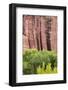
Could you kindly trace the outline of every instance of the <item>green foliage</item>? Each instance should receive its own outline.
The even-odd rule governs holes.
[[[31,64],[28,62],[23,62],[23,73],[27,74],[31,74]]]
[[[42,50],[44,51],[39,51],[36,49],[29,49],[25,50],[25,51],[23,55],[23,73],[26,74],[37,74],[41,73],[39,74],[46,73],[52,73],[50,72],[55,73],[57,72],[56,67],[57,69],[57,56],[55,52],[54,51],[50,51]],[[54,69],[55,69],[55,70],[54,71]]]
[[[56,53],[52,51],[51,54],[49,51],[49,57],[51,65],[52,70],[54,70],[54,67],[57,67],[57,57]]]

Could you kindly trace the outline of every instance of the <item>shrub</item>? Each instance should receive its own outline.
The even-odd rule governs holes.
[[[57,67],[57,56],[55,52],[53,51],[47,53],[50,55],[48,55],[50,60],[52,70],[54,70],[54,67]]]
[[[36,53],[38,51],[35,49],[29,49],[25,50],[25,51],[23,55],[23,60],[29,61],[31,59],[32,55]]]
[[[25,51],[23,55],[23,70],[24,74],[36,74],[37,72],[37,68],[39,67],[44,69],[45,71],[46,69],[49,70],[49,69],[46,68],[49,66],[46,66],[50,64],[49,68],[50,66],[53,71],[56,66],[57,68],[57,56],[55,52],[54,51],[50,51],[42,50],[44,51],[39,51],[36,49],[28,49],[26,50]],[[41,70],[41,69],[40,68],[40,70]]]
[[[32,74],[31,69],[31,64],[28,62],[23,62],[23,73],[26,74]]]

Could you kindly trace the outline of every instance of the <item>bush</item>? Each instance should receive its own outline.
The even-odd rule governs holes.
[[[57,68],[57,56],[55,52],[54,51],[50,51],[42,50],[44,51],[39,51],[36,49],[29,49],[25,50],[25,51],[23,55],[23,73],[26,74],[37,74],[37,69],[38,67],[43,68],[44,71],[43,72],[47,69],[48,66],[46,66],[50,64],[50,66],[53,71],[56,66]],[[41,70],[41,69],[40,68],[40,70]]]
[[[55,52],[53,51],[49,52],[47,53],[49,53],[49,57],[51,65],[52,70],[54,70],[54,67],[57,67],[57,56]]]

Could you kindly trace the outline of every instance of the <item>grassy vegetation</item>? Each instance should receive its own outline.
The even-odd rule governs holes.
[[[22,60],[23,64],[23,74],[27,75],[30,74],[50,74],[57,73],[57,56],[55,52],[53,51],[48,51],[42,50],[44,51],[39,51],[35,49],[29,49],[25,50],[25,51],[23,55],[23,62]]]

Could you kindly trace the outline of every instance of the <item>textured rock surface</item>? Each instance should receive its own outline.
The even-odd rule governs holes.
[[[53,50],[57,51],[57,17],[55,16],[38,16],[24,15],[23,18],[23,39],[24,49],[29,48],[37,48],[39,50],[45,50],[43,49],[48,50]]]

